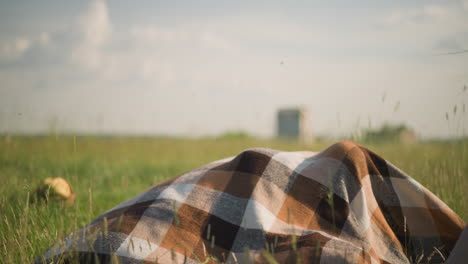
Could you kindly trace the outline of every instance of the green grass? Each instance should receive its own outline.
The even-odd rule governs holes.
[[[155,184],[212,161],[237,154],[244,149],[254,147],[264,147],[287,150],[321,150],[331,143],[319,143],[308,145],[292,142],[264,141],[247,138],[210,139],[130,138],[62,137],[0,137],[0,263],[22,263],[29,262],[62,237],[81,227],[106,210],[143,191]],[[468,140],[460,142],[444,142],[422,143],[406,146],[393,144],[370,146],[368,147],[405,171],[436,194],[452,208],[466,221],[468,217],[468,200],[463,196],[468,187]],[[41,180],[52,176],[61,176],[70,181],[77,195],[74,205],[70,206],[58,203],[27,203],[28,197]]]

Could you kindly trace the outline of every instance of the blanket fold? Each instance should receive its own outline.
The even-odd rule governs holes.
[[[246,150],[235,157],[211,163],[156,186],[106,212],[87,226],[65,238],[63,243],[54,246],[35,262],[127,263],[276,263],[342,263],[441,263],[447,259],[465,225],[464,221],[430,191],[390,163],[369,150],[354,142],[344,141],[333,145],[321,152],[287,152],[260,148]]]

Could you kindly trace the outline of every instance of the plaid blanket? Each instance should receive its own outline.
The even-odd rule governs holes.
[[[384,263],[442,263],[451,251],[466,223],[433,194],[413,179],[391,164],[367,149],[355,143],[346,141],[335,144],[321,152],[285,152],[268,149],[249,149],[234,157],[214,162],[156,186],[104,213],[86,227],[68,237],[61,243],[48,250],[37,262],[126,263]]]

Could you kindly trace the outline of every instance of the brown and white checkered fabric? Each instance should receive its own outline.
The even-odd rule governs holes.
[[[64,243],[51,248],[38,261],[72,262],[133,263],[266,263],[272,258],[281,263],[320,263],[383,263],[442,262],[449,254],[465,225],[464,221],[432,193],[394,166],[369,150],[355,143],[347,141],[335,144],[320,153],[306,152],[285,152],[267,149],[249,149],[232,158],[214,162],[156,186],[106,212],[86,227],[65,239]]]

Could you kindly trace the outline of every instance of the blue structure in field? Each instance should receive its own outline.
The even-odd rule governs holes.
[[[277,114],[277,137],[284,139],[297,140],[308,141],[312,141],[312,137],[309,124],[308,113],[305,109],[301,108],[289,108],[287,109],[280,109]]]

